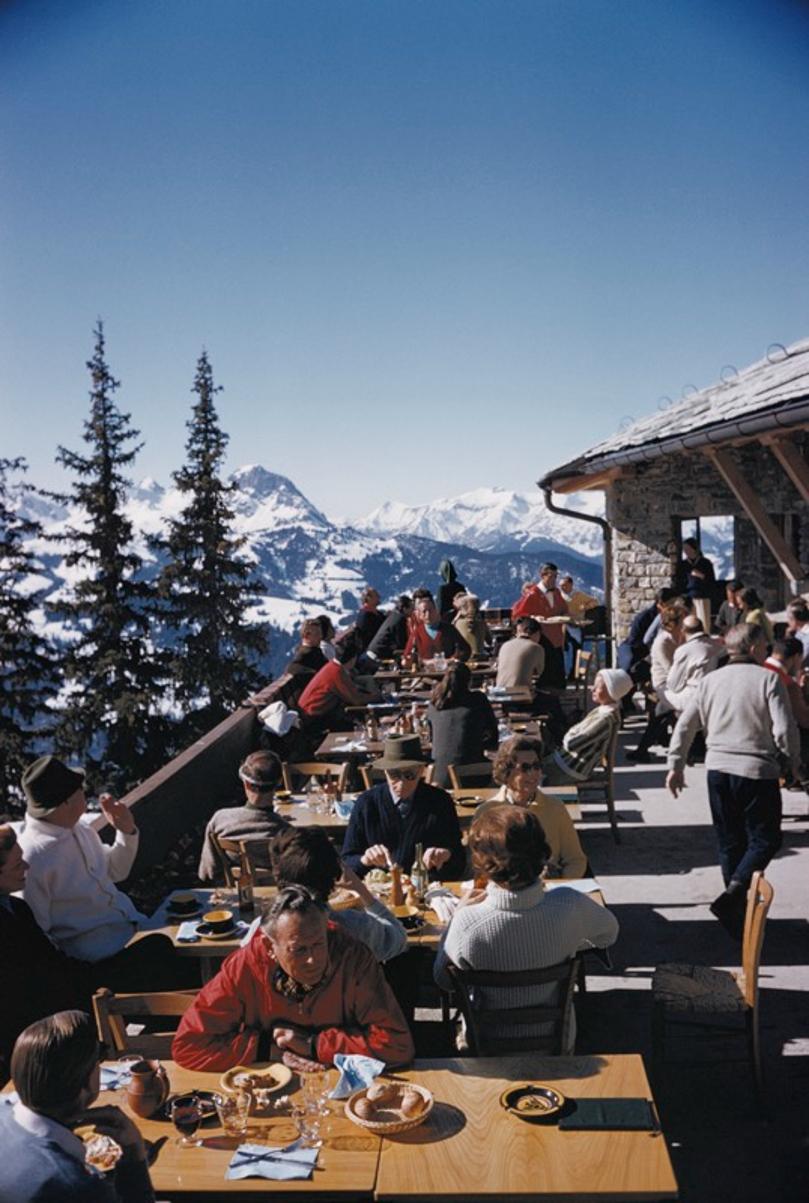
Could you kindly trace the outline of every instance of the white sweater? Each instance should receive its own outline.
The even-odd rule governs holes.
[[[605,948],[614,943],[618,933],[618,921],[611,912],[582,893],[562,886],[546,891],[541,881],[520,891],[513,891],[489,881],[486,897],[482,902],[461,907],[455,913],[440,946],[434,968],[435,981],[444,989],[452,988],[446,967],[448,960],[460,968],[506,972],[549,967],[560,963],[588,947]],[[554,986],[547,986],[486,989],[483,994],[488,1005],[495,1008],[540,1005],[552,998]],[[571,1050],[576,1033],[573,1029],[568,1045]]]
[[[95,830],[81,822],[69,829],[28,816],[19,837],[19,843],[29,867],[22,895],[42,929],[64,952],[76,958],[93,962],[112,956],[123,948],[139,926],[148,921],[137,910],[129,897],[113,884],[128,876],[137,852],[139,837],[137,832],[129,836],[117,831],[115,841],[111,846],[104,845]]]

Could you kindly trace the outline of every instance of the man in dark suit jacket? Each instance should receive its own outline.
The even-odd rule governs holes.
[[[426,784],[421,778],[424,767],[418,736],[391,737],[385,741],[383,757],[374,763],[374,768],[384,770],[386,781],[361,794],[355,803],[344,842],[342,855],[346,864],[362,877],[373,867],[385,868],[394,862],[408,871],[414,862],[416,844],[423,844],[425,865],[433,877],[454,880],[462,878],[465,867],[465,854],[454,803],[445,791]]]

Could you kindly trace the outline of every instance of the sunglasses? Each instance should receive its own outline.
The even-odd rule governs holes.
[[[387,776],[392,781],[398,781],[403,780],[409,782],[416,780],[420,774],[420,770],[409,769],[407,770],[387,770]]]
[[[541,767],[541,763],[538,759],[530,762],[517,762],[516,768],[521,771],[525,772],[538,771]]]

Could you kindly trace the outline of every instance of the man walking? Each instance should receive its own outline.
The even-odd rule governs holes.
[[[729,665],[704,677],[679,719],[669,747],[667,786],[675,798],[684,786],[684,765],[692,742],[698,730],[703,730],[707,746],[706,761],[708,790],[725,889],[711,904],[711,911],[734,937],[741,939],[747,891],[754,870],[763,870],[781,846],[781,802],[779,779],[782,758],[797,772],[799,753],[798,732],[783,683],[775,673],[763,671],[767,643],[761,627],[743,622],[730,630],[725,639]]]

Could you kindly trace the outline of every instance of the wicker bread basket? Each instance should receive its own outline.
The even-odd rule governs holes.
[[[380,1135],[391,1135],[407,1131],[421,1125],[429,1115],[434,1105],[434,1097],[427,1088],[414,1083],[406,1083],[407,1087],[417,1092],[424,1100],[424,1108],[418,1116],[404,1118],[397,1109],[379,1108],[400,1118],[389,1120],[372,1120],[362,1118],[355,1113],[354,1106],[359,1099],[365,1097],[367,1087],[357,1091],[346,1100],[345,1113],[355,1124]]]

